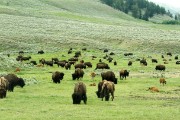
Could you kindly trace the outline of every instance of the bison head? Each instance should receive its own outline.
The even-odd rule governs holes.
[[[19,78],[18,83],[19,86],[23,88],[25,85],[25,83],[23,79],[21,78]]]
[[[74,81],[77,77],[75,73],[72,74],[72,78]]]

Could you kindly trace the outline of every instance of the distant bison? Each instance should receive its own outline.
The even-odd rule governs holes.
[[[99,64],[98,62],[95,69],[110,69],[109,65],[105,63],[101,62]]]
[[[157,70],[164,71],[165,71],[166,67],[163,65],[156,65],[155,69]]]
[[[57,72],[53,72],[52,75],[52,79],[54,83],[60,83],[60,82],[63,78],[64,77],[64,73],[63,72],[55,71]]]
[[[117,84],[117,78],[115,76],[114,72],[110,71],[105,72],[101,73],[102,80],[106,80],[114,82],[114,84]]]
[[[86,62],[83,64],[90,68],[92,68],[92,63],[90,62]]]
[[[82,64],[84,63],[81,63],[77,64],[74,66],[76,70],[76,68],[86,69],[86,65]]]
[[[85,105],[87,102],[86,87],[86,85],[82,82],[78,82],[77,84],[76,82],[74,89],[74,93],[72,95],[73,104],[80,104],[82,99],[84,102]]]
[[[141,59],[143,60],[140,60],[140,64],[145,65],[143,66],[147,66],[147,61],[145,59]]]
[[[15,74],[9,74],[3,77],[8,80],[9,84],[8,91],[13,92],[15,86],[19,86],[23,88],[25,84],[24,80],[22,78],[18,78]]]
[[[69,69],[70,71],[71,67],[71,64],[70,63],[66,63],[65,65],[65,69],[68,70]]]
[[[166,81],[165,78],[160,78],[159,82],[161,83],[159,84],[163,84],[163,87],[165,83],[166,85]]]
[[[178,55],[176,55],[175,58],[175,60],[178,60]]]
[[[152,63],[158,63],[157,59],[152,59]]]
[[[76,68],[74,73],[72,75],[73,80],[81,78],[83,78],[84,74],[84,71],[82,69],[78,68]]]
[[[128,56],[133,55],[133,53],[124,53],[124,56]]]
[[[108,52],[108,49],[104,49],[104,52]]]
[[[180,61],[176,61],[176,64],[180,64]]]
[[[38,51],[38,54],[44,54],[44,52],[45,51],[42,50]]]
[[[131,66],[132,65],[132,61],[129,61],[128,64],[128,66]]]
[[[159,89],[156,87],[149,87],[148,90],[150,90],[152,92],[159,92]]]
[[[168,52],[167,55],[172,56],[172,53],[170,52]]]
[[[129,72],[126,70],[122,70],[119,72],[120,78],[121,79],[125,78],[126,80],[126,76],[127,78],[129,76]]]

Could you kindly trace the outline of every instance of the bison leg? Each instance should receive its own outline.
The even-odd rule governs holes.
[[[87,102],[87,98],[86,93],[83,97],[84,104],[88,103]]]
[[[111,94],[112,98],[111,98],[113,102],[114,96],[114,92],[111,92]]]

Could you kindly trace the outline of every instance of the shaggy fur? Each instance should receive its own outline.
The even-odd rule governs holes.
[[[86,85],[82,82],[78,82],[77,84],[76,82],[74,89],[74,93],[72,95],[73,104],[80,104],[82,99],[84,102],[85,105],[87,102],[86,89]]]
[[[166,67],[163,65],[156,65],[155,69],[157,70],[164,71],[165,71]]]
[[[104,97],[105,97],[105,101],[109,101],[110,95],[110,93],[112,97],[111,98],[113,102],[114,96],[115,86],[113,82],[104,80],[103,82],[101,91],[100,96],[102,98],[102,102]]]
[[[8,80],[9,84],[8,91],[13,92],[15,86],[19,86],[23,88],[25,85],[25,83],[23,79],[22,78],[18,78],[15,74],[9,74],[3,77]]]
[[[117,84],[117,78],[116,78],[114,73],[112,71],[109,71],[101,73],[102,80],[106,80],[114,82],[114,84]]]
[[[6,96],[7,91],[9,84],[9,82],[3,77],[1,77],[0,80],[0,98],[5,98]]]
[[[52,75],[52,79],[54,83],[60,83],[60,82],[63,78],[64,77],[64,73],[57,71],[55,72],[53,72]]]
[[[166,85],[166,81],[165,78],[160,78],[159,82],[161,83],[159,84],[163,84],[163,87],[165,83]]]
[[[82,69],[78,68],[74,70],[76,71],[72,74],[72,78],[73,80],[78,79],[79,81],[79,78],[83,78],[84,74],[84,71]]]
[[[124,80],[122,79],[125,78],[125,80],[127,76],[128,77],[129,76],[129,72],[126,70],[122,70],[118,73],[120,74],[120,79]]]
[[[110,69],[109,65],[105,63],[101,62],[99,64],[98,62],[95,69]]]

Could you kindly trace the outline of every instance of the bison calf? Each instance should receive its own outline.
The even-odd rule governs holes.
[[[162,83],[164,87],[164,84],[166,84],[165,78],[160,78],[159,82],[160,82],[161,85]]]

